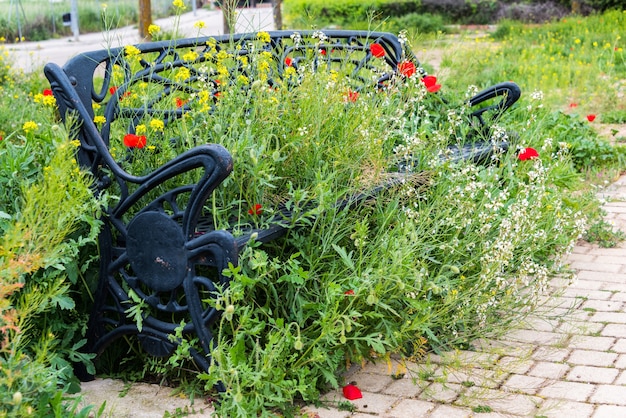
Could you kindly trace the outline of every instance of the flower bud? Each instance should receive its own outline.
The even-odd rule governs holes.
[[[21,392],[20,391],[16,391],[13,395],[13,403],[14,405],[18,405],[22,402],[23,396]]]

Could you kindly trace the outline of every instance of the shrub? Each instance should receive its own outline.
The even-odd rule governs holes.
[[[403,16],[390,18],[385,23],[384,30],[394,33],[399,33],[404,30],[412,34],[441,33],[446,32],[446,26],[444,25],[443,18],[439,15],[434,15],[427,13],[423,14],[417,13],[410,13]]]

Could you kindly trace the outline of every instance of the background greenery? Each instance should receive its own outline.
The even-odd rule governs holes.
[[[444,51],[437,66],[424,65],[438,77],[449,103],[462,105],[470,86],[481,88],[501,80],[515,80],[525,91],[520,104],[498,123],[509,132],[518,132],[515,146],[537,148],[541,158],[524,164],[516,159],[517,147],[497,165],[484,169],[471,166],[430,166],[432,185],[414,195],[388,195],[375,205],[322,218],[311,227],[315,234],[291,236],[284,246],[250,247],[243,256],[242,269],[230,272],[236,280],[219,302],[234,308],[217,332],[216,363],[210,376],[189,371],[183,355],[162,361],[146,357],[133,344],[113,350],[110,361],[124,364],[126,378],[167,380],[198,391],[220,379],[230,386],[219,408],[223,416],[250,416],[274,408],[288,411],[294,399],[316,400],[320,390],[339,383],[346,362],[368,358],[382,361],[393,352],[415,357],[427,350],[470,345],[473,338],[502,332],[522,306],[531,307],[553,273],[563,272],[559,261],[582,233],[614,243],[601,218],[600,203],[594,197],[596,188],[617,177],[624,166],[623,138],[614,136],[611,142],[596,135],[594,123],[624,121],[625,55],[626,12],[609,11],[585,17],[569,16],[541,26],[529,26],[513,21],[503,21],[492,35],[410,37],[416,53],[433,48]],[[40,72],[27,76],[13,68],[9,53],[0,53],[0,180],[4,193],[0,200],[0,258],[3,281],[0,285],[0,416],[53,416],[86,415],[68,395],[77,389],[70,365],[74,360],[90,365],[91,359],[80,352],[90,297],[88,283],[96,274],[94,238],[98,228],[99,204],[89,194],[89,176],[80,171],[73,158],[72,145],[43,91],[47,86]],[[420,154],[437,148],[437,131],[424,130],[422,102],[406,97],[390,102],[388,115],[370,109],[372,134],[383,127],[385,137]],[[302,127],[321,129],[333,119],[318,94],[293,101],[319,110],[299,118],[293,108],[279,128],[291,126],[294,137]],[[242,125],[230,132],[233,146],[248,146],[244,130],[257,129],[266,135],[272,124]],[[497,245],[511,244],[512,256],[506,260],[487,258]],[[428,119],[447,127],[444,108],[433,106]],[[232,96],[220,115],[242,109],[240,101],[248,98]],[[265,166],[241,165],[256,175]],[[503,273],[499,276],[485,274],[486,266]],[[329,132],[342,132],[343,126],[329,124]],[[524,292],[508,294],[502,283]],[[508,219],[521,221],[515,231]],[[473,245],[473,256],[467,257],[467,245]]]

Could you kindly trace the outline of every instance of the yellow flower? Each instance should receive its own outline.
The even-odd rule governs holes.
[[[198,29],[201,29],[205,27],[205,22],[203,21],[198,21],[194,23],[194,27]]]
[[[218,75],[222,76],[226,76],[229,74],[228,69],[226,66],[222,65],[218,65],[217,68]]]
[[[124,49],[126,57],[131,57],[139,55],[141,52],[138,48],[132,45],[126,45]]]
[[[105,117],[101,115],[98,115],[94,117],[94,123],[98,125],[103,124],[106,122],[106,118]]]
[[[72,140],[71,143],[73,146],[78,147],[81,145],[79,140],[75,139],[76,140]]]
[[[149,123],[150,127],[155,130],[158,131],[163,131],[164,129],[164,122],[161,120],[156,119],[152,119]]]
[[[148,27],[148,33],[152,36],[154,36],[159,33],[161,29],[160,26],[154,24],[150,24]]]
[[[268,62],[263,60],[258,63],[258,68],[259,72],[265,72],[269,70],[270,66]]]
[[[210,93],[208,91],[204,90],[199,92],[199,100],[198,100],[200,104],[203,104],[209,101],[210,97]]]
[[[581,42],[581,40],[577,38],[577,40],[576,38],[574,42],[577,44],[580,44]]]
[[[268,43],[271,41],[271,37],[270,37],[269,33],[262,31],[257,33],[257,39],[261,41],[261,42]]]
[[[217,59],[220,60],[224,60],[228,58],[229,58],[230,55],[224,50],[220,50],[217,55]]]
[[[189,69],[185,67],[180,67],[177,71],[174,77],[176,81],[182,81],[186,80],[190,78],[191,74]]]
[[[184,54],[183,54],[182,58],[187,61],[195,61],[198,57],[198,53],[194,51],[189,51]]]
[[[34,131],[38,129],[38,125],[36,122],[32,121],[28,121],[24,123],[22,128],[27,134]]]
[[[175,8],[182,10],[186,9],[185,8],[185,5],[183,0],[174,0],[172,4]]]
[[[141,125],[137,125],[135,129],[137,135],[143,135],[146,133],[147,129],[145,125],[143,124],[139,124]]]
[[[249,78],[244,75],[240,75],[237,77],[237,81],[241,84],[247,85],[249,82]]]
[[[93,110],[97,110],[101,108],[101,105],[99,103],[93,102],[92,105]]]

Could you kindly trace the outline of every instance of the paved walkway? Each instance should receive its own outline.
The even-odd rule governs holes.
[[[5,48],[14,56],[16,68],[20,68],[27,72],[39,71],[48,62],[54,62],[61,65],[74,55],[83,52],[139,43],[141,39],[136,26],[129,26],[105,32],[80,34],[77,41],[73,36],[37,42],[25,42],[14,44],[6,44]],[[211,9],[197,9],[196,13],[190,12],[181,15],[178,20],[170,18],[158,19],[152,23],[160,26],[162,31],[176,32],[185,37],[218,35],[223,33],[223,19],[221,10]],[[243,8],[237,10],[238,15],[236,24],[237,32],[250,32],[273,29],[272,6],[261,4],[254,8]],[[204,22],[204,27],[200,30],[193,25],[197,22]]]

